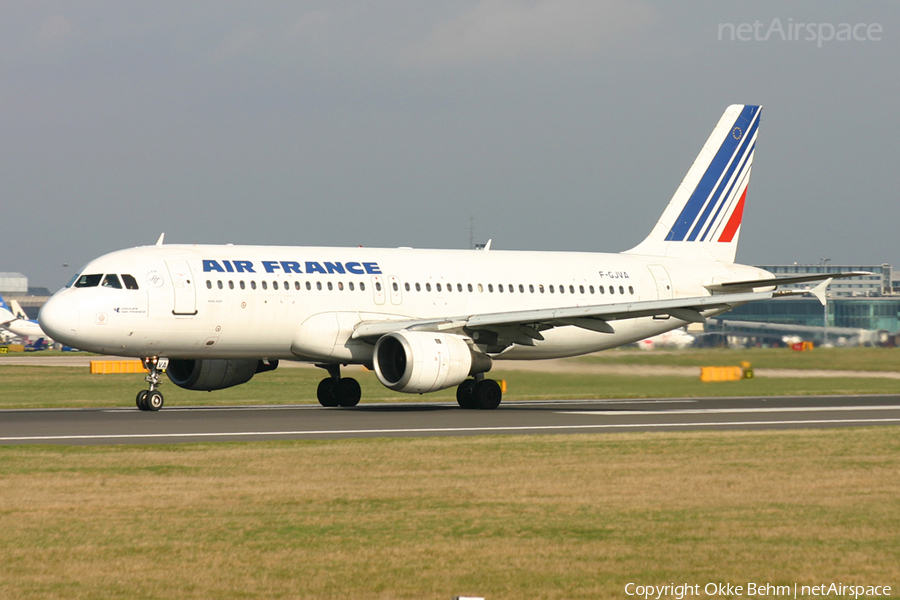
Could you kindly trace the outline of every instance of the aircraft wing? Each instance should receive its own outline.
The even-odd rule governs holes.
[[[848,278],[861,276],[874,275],[874,273],[866,272],[845,272],[841,273],[826,273],[797,276],[778,277],[769,279],[750,280],[730,282],[703,286],[714,293],[719,292],[733,292],[750,291],[756,288],[795,284],[832,279]]]
[[[702,312],[728,309],[747,302],[771,298],[786,293],[766,292],[748,292],[743,293],[661,300],[640,301],[561,308],[554,308],[469,315],[452,318],[379,321],[363,321],[357,325],[352,335],[355,339],[375,338],[399,330],[442,331],[466,329],[484,329],[500,333],[503,338],[529,345],[535,340],[543,340],[540,331],[555,327],[570,325],[604,333],[615,333],[614,327],[608,322],[617,320],[666,315],[689,322],[705,322]]]

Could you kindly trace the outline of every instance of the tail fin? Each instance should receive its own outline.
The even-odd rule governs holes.
[[[0,323],[8,322],[17,319],[15,315],[7,304],[0,295]]]
[[[626,253],[644,255],[715,260],[725,262],[734,262],[762,107],[747,105],[732,105],[727,108],[651,233],[644,241]]]

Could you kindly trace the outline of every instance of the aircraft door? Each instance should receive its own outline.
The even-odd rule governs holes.
[[[648,265],[648,268],[655,282],[657,290],[657,299],[662,300],[673,298],[673,292],[670,278],[665,268],[661,265]],[[653,319],[662,320],[668,319],[669,315],[658,315]]]
[[[402,294],[398,277],[394,276],[388,276],[388,283],[390,292],[390,296],[392,304],[397,305],[402,304]]]
[[[385,293],[384,286],[383,277],[379,275],[372,275],[372,282],[375,305],[383,305],[385,302]]]
[[[196,291],[190,267],[185,259],[169,259],[165,261],[172,282],[174,293],[174,302],[172,314],[177,315],[185,315],[192,316],[197,314],[196,301]]]

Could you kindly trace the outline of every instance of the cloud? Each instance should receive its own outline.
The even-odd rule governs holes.
[[[510,61],[531,55],[560,58],[586,55],[629,36],[655,19],[654,11],[641,1],[631,2],[624,0],[540,0],[536,2],[525,2],[521,0],[482,0],[477,5],[451,21],[439,24],[426,38],[409,49],[404,58],[411,63],[446,63],[497,62]]]
[[[63,40],[73,31],[72,23],[62,15],[56,14],[45,19],[41,24],[37,32],[37,38],[38,42],[44,45],[50,45]]]

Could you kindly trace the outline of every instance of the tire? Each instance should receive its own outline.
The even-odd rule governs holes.
[[[335,389],[334,380],[330,378],[326,378],[321,381],[317,389],[317,398],[320,404],[325,407],[335,407],[339,406],[335,393]]]
[[[136,397],[136,407],[142,411],[147,411],[148,409],[146,402],[149,392],[146,390],[141,390]]]
[[[456,395],[459,406],[464,409],[476,409],[478,406],[473,396],[473,388],[476,384],[475,379],[467,379],[460,384],[457,389]]]
[[[334,387],[334,396],[336,397],[338,405],[342,407],[352,407],[357,405],[361,398],[361,389],[359,384],[354,378],[341,378]]]
[[[502,392],[499,384],[495,380],[485,379],[475,384],[472,390],[472,395],[478,408],[486,410],[491,410],[495,409],[500,405],[502,397]]]
[[[147,410],[155,412],[160,410],[164,403],[164,398],[161,392],[155,390],[148,393],[146,397],[145,404],[147,406]]]

